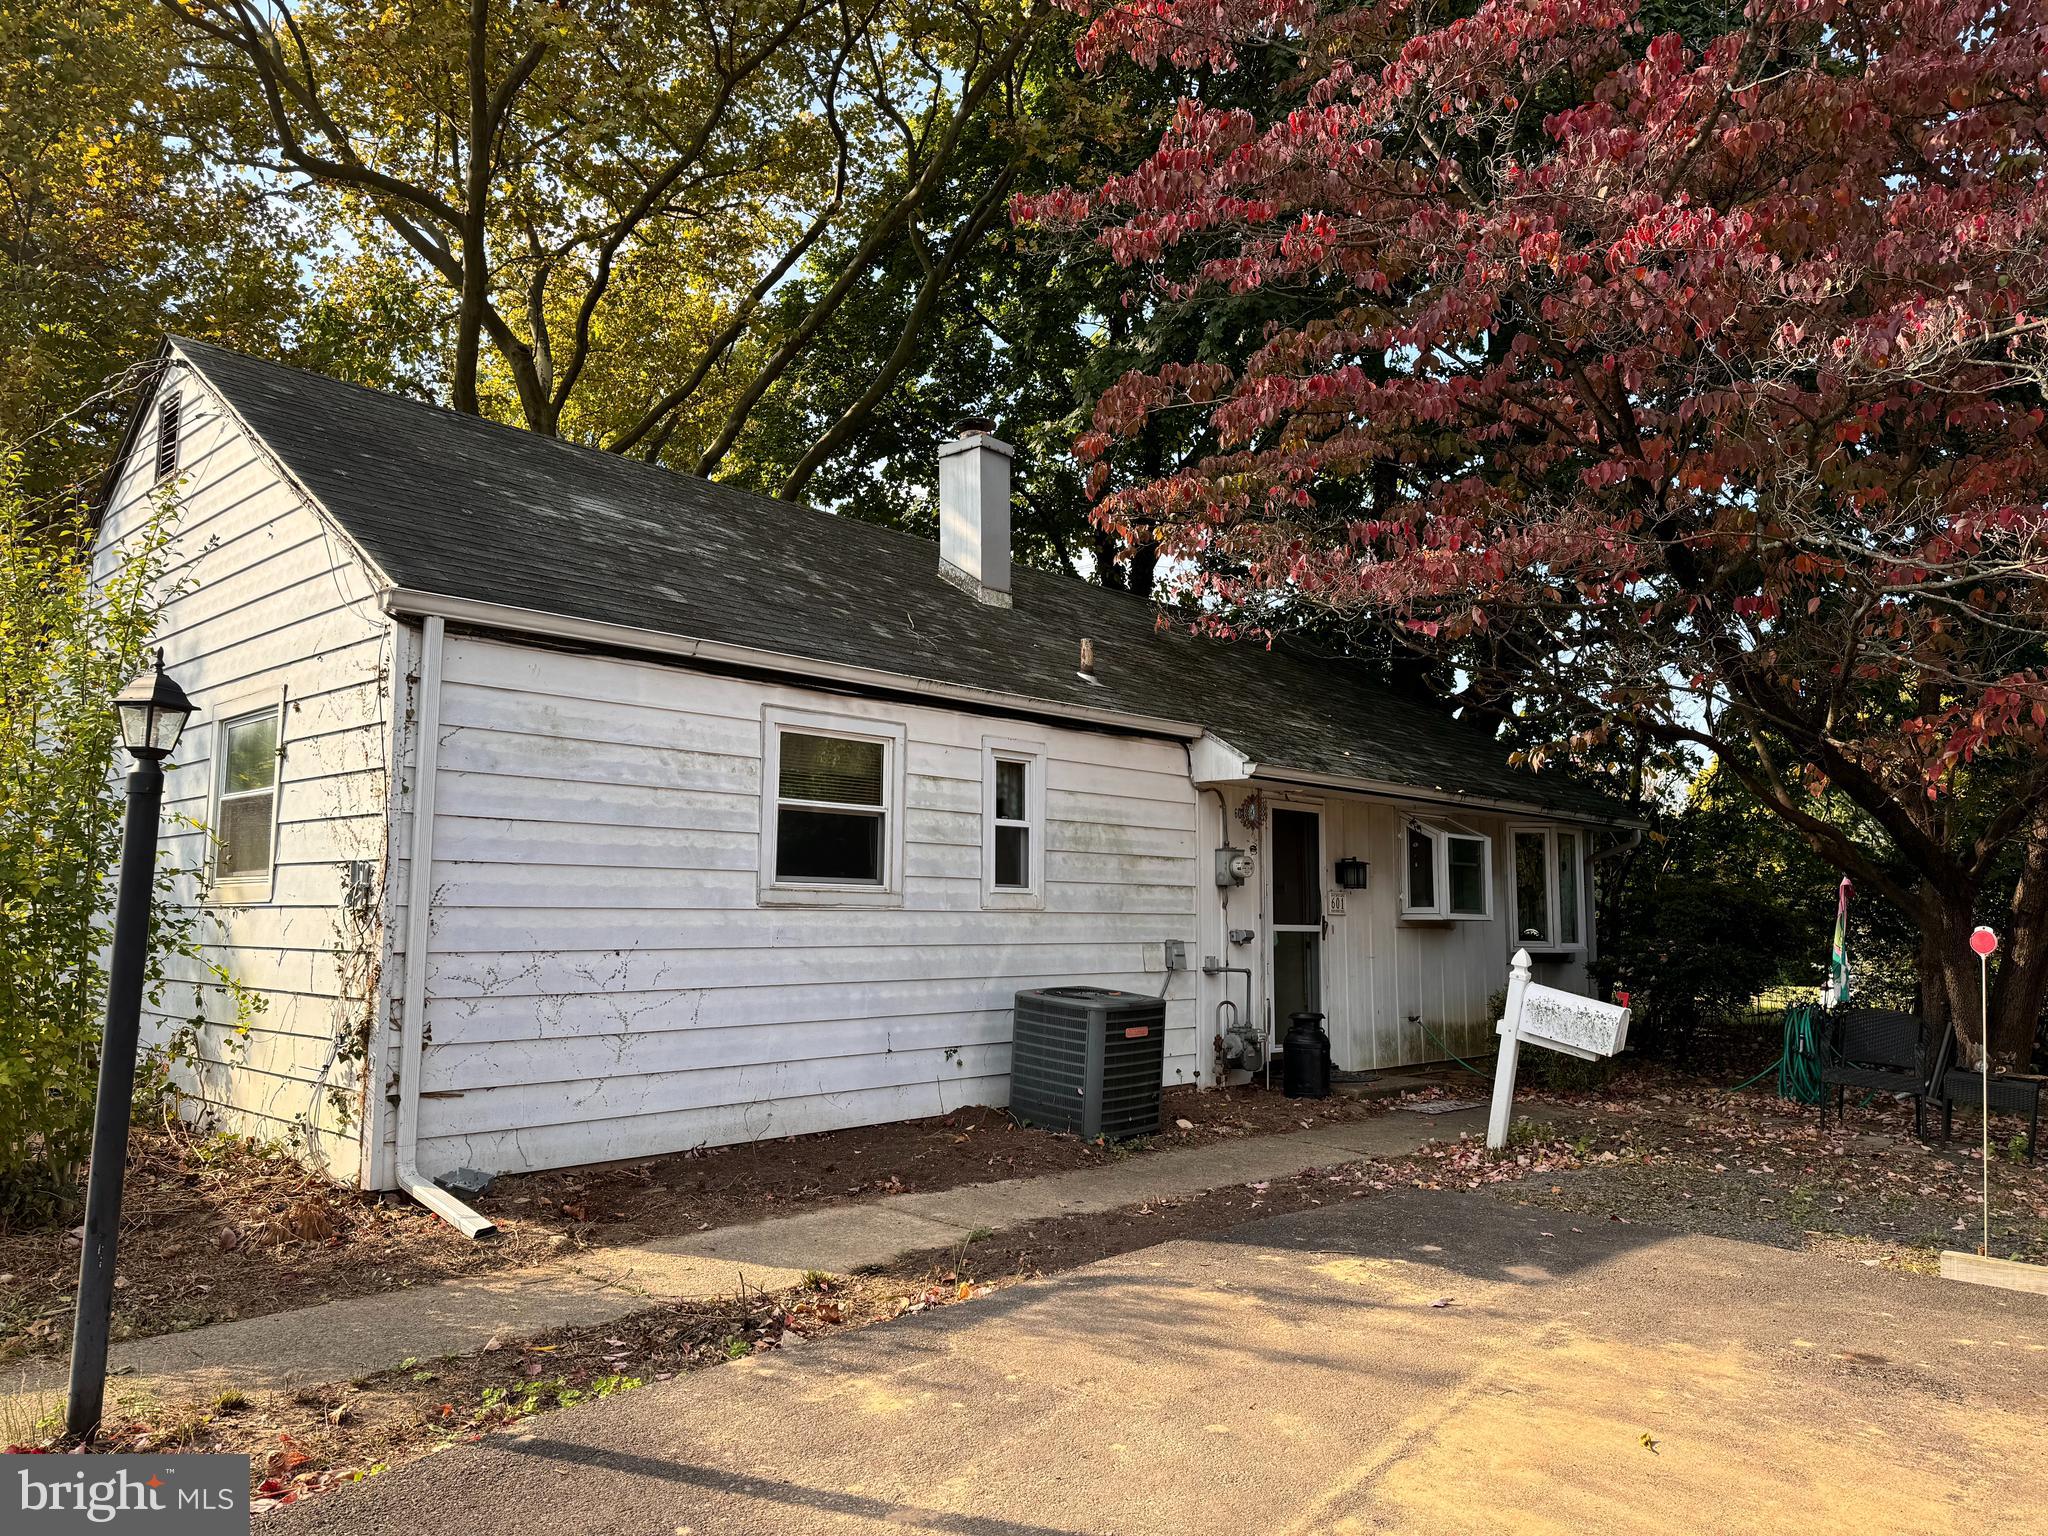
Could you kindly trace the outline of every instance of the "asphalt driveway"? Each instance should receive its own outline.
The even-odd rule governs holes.
[[[264,1518],[262,1531],[451,1536],[524,1530],[705,1536],[922,1530],[969,1536],[1306,1536],[1311,1533],[1829,1532],[1974,1533],[2048,1528],[2048,1302],[1743,1243],[1522,1210],[1490,1196],[1409,1192],[1258,1223],[1216,1240],[1174,1242],[942,1311],[713,1369],[570,1411]]]

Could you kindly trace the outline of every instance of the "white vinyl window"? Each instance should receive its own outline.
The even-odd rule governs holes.
[[[984,906],[998,908],[1036,907],[1043,903],[1045,857],[1044,842],[1045,754],[1042,744],[984,737],[983,824],[984,828],[983,875]]]
[[[1511,883],[1514,943],[1521,946],[1550,950],[1572,950],[1584,948],[1584,837],[1574,829],[1547,827],[1520,827],[1510,830],[1514,874]]]
[[[900,893],[903,730],[898,727],[772,710],[767,713],[764,761],[762,892],[764,900],[815,895],[855,904]]]
[[[1403,917],[1418,919],[1482,920],[1490,917],[1492,884],[1491,838],[1456,826],[1410,819],[1403,825],[1401,908]]]
[[[212,887],[219,898],[232,901],[260,901],[269,899],[275,860],[281,705],[273,702],[263,708],[226,716],[216,725],[214,784],[211,824],[214,839]]]

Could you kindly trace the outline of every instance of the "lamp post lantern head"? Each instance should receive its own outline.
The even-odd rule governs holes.
[[[158,649],[154,668],[138,675],[116,695],[114,702],[119,722],[120,735],[125,749],[138,760],[159,761],[172,752],[193,708],[184,691],[163,670],[163,651]]]

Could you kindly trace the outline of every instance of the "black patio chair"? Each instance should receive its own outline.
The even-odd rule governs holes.
[[[1925,1100],[1935,1089],[1935,1059],[1942,1053],[1928,1050],[1920,1020],[1910,1012],[1851,1007],[1837,1012],[1830,1018],[1821,1071],[1820,1120],[1825,1126],[1828,1089],[1833,1088],[1838,1124],[1842,1121],[1847,1090],[1856,1089],[1911,1096],[1915,1108],[1915,1135],[1924,1137]]]
[[[2034,1076],[2004,1076],[1993,1074],[1988,1081],[1991,1112],[2026,1116],[2028,1120],[2027,1155],[2030,1162],[2036,1160],[2043,1080]],[[1973,1106],[1981,1105],[1985,1097],[1985,1083],[1978,1069],[1955,1067],[1941,1072],[1932,1092],[1942,1104],[1944,1140],[1953,1135],[1953,1111],[1957,1103]]]

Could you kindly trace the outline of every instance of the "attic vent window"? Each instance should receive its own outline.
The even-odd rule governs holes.
[[[171,391],[160,401],[157,413],[157,432],[155,466],[155,479],[160,483],[177,475],[179,464],[179,442],[181,422],[181,399],[177,393]]]

